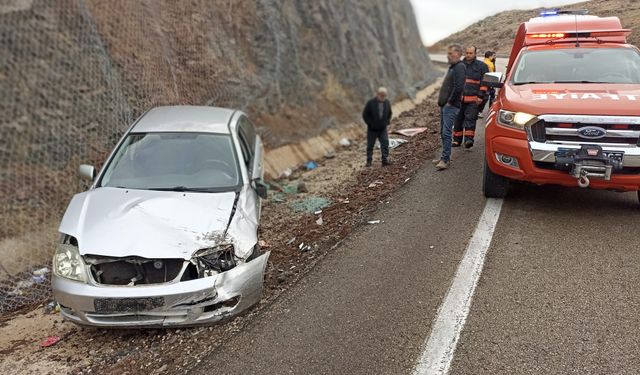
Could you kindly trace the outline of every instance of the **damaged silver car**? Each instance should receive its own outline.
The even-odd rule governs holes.
[[[263,145],[252,124],[244,113],[228,109],[209,107],[176,106],[154,108],[137,120],[125,134],[99,173],[91,166],[81,165],[80,175],[92,181],[90,189],[73,197],[60,224],[61,239],[53,259],[52,289],[64,318],[78,324],[109,327],[145,327],[207,324],[236,315],[258,302],[261,297],[265,270],[269,253],[260,253],[257,234],[262,199],[267,195],[263,180]]]

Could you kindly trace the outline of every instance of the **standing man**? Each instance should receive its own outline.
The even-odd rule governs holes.
[[[382,165],[385,166],[392,164],[389,160],[389,139],[387,129],[392,116],[391,103],[387,100],[388,92],[386,88],[380,87],[377,91],[376,97],[368,101],[363,112],[363,119],[366,124],[368,129],[367,134],[367,157],[366,166],[370,168],[373,158],[373,151],[376,140],[379,139],[382,157]]]
[[[465,65],[461,62],[462,52],[462,47],[459,45],[451,45],[448,49],[448,53],[447,58],[450,65],[439,93],[438,102],[440,109],[440,119],[442,143],[442,155],[440,159],[435,161],[437,170],[443,170],[448,168],[450,163],[452,140],[452,130],[460,109],[463,89],[465,80]]]
[[[486,95],[488,87],[480,85],[484,75],[488,70],[487,65],[477,59],[477,48],[473,46],[466,47],[464,63],[466,68],[466,77],[463,90],[462,103],[459,114],[454,127],[454,137],[453,146],[457,147],[464,143],[464,147],[468,149],[472,147],[474,142],[476,123],[478,117],[480,106]]]
[[[495,99],[495,89],[490,87],[484,100],[480,107],[480,112],[479,117],[482,118],[482,113],[487,105],[490,107]],[[496,68],[495,64],[496,60],[496,53],[492,51],[486,51],[485,56],[484,62],[487,66],[490,72],[496,72]]]

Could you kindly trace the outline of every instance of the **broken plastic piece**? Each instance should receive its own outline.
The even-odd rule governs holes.
[[[408,141],[403,139],[397,138],[393,138],[389,139],[389,148],[392,149],[393,149],[403,144],[408,142]],[[378,143],[377,148],[380,148],[380,146]]]
[[[292,238],[285,244],[289,245],[293,244],[295,242],[296,238],[297,237],[294,237]]]
[[[53,335],[55,336],[50,336],[40,343],[41,347],[49,347],[54,345],[59,342],[61,338],[58,336],[57,336]]]
[[[368,224],[374,225],[376,224],[380,224],[381,222],[381,220],[372,220],[368,221]]]
[[[50,272],[49,268],[45,267],[37,270],[33,271],[33,275],[36,276],[43,276],[49,273]]]
[[[305,168],[308,170],[313,170],[317,168],[318,166],[318,164],[314,161],[310,161],[306,163],[305,164]]]
[[[347,138],[342,138],[339,142],[340,145],[344,147],[348,147],[351,146],[351,141]]]
[[[426,131],[428,129],[423,127],[418,127],[420,128],[415,128],[401,129],[393,131],[392,133],[403,135],[408,137],[412,137],[416,135]]]
[[[316,221],[316,224],[319,225],[323,225],[323,219],[321,215]]]
[[[383,185],[384,183],[381,181],[376,181],[372,182],[372,183],[368,185],[368,188],[374,188],[379,185]]]

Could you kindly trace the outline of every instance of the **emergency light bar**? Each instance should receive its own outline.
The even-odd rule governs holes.
[[[551,10],[547,10],[543,11],[538,14],[542,17],[545,17],[563,15],[586,15],[590,12],[589,11],[585,9],[579,10],[562,10],[555,9]]]
[[[608,30],[586,31],[582,31],[567,33],[560,33],[562,32],[554,33],[533,33],[527,34],[527,38],[538,39],[545,39],[549,40],[556,39],[588,38],[611,37],[623,36],[626,37],[633,31],[629,29],[620,29],[618,30]]]

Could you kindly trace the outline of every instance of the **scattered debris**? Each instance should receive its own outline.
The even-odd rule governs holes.
[[[54,345],[60,341],[60,336],[53,335],[48,337],[43,341],[40,344],[41,347],[49,347]]]
[[[33,271],[33,275],[36,276],[43,276],[47,275],[50,271],[49,268],[45,267],[37,270]]]
[[[380,185],[381,185],[385,184],[381,181],[377,180],[368,185],[368,188],[374,188]]]
[[[436,247],[432,245],[431,244],[430,249],[434,249]]]
[[[289,241],[287,241],[286,245],[290,245],[294,243],[296,239],[296,237],[291,238]]]
[[[279,192],[284,192],[284,187],[278,183],[274,181],[269,181],[267,182],[269,189],[269,190],[273,190]]]
[[[47,279],[47,277],[45,276],[32,276],[32,280],[37,284],[41,284],[45,282]]]
[[[348,147],[351,146],[352,142],[347,138],[342,138],[339,142],[340,145],[344,147]]]
[[[312,246],[303,242],[298,246],[298,248],[300,252],[306,252],[312,249]]]
[[[418,134],[425,132],[428,128],[420,127],[418,128],[413,128],[401,129],[393,131],[392,133],[397,134],[404,135],[402,136],[412,137]]]
[[[381,220],[370,220],[369,219],[368,224],[374,225],[382,223],[381,222]]]
[[[258,242],[260,247],[263,248],[270,248],[271,246],[268,242],[264,240],[261,240]]]
[[[406,183],[412,178],[406,178],[404,181],[404,183]]]
[[[336,152],[333,150],[331,150],[326,153],[325,152],[324,158],[327,159],[334,159],[336,156]]]
[[[316,215],[320,215],[322,212],[322,210],[318,210],[313,213]]]
[[[313,170],[317,168],[318,168],[318,164],[314,161],[308,161],[304,166],[306,170]]]
[[[58,303],[55,301],[51,301],[45,306],[44,310],[45,314],[52,314],[57,313],[60,311]]]
[[[295,212],[303,212],[312,213],[320,209],[322,209],[330,205],[331,201],[327,198],[314,196],[310,196],[301,200],[296,201],[291,204],[291,206]]]
[[[309,191],[307,187],[305,182],[304,181],[300,181],[297,186],[297,192],[302,193],[308,193]]]
[[[282,178],[287,178],[291,176],[293,172],[291,168],[288,168],[281,172],[281,173],[279,177]]]
[[[316,220],[316,224],[319,225],[323,225],[324,221],[323,223],[323,219],[322,216],[318,216],[320,217]]]
[[[389,148],[392,149],[393,149],[403,144],[408,142],[408,141],[403,139],[397,138],[393,138],[389,139]],[[379,150],[380,146],[378,143],[376,147],[377,147]]]

